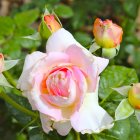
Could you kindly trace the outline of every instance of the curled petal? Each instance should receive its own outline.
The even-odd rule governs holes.
[[[98,74],[100,74],[107,66],[109,62],[109,59],[98,57],[94,56],[95,62],[94,63],[96,64],[93,64],[98,66]],[[94,65],[94,67],[95,67],[95,66]]]
[[[30,79],[29,74],[32,68],[37,62],[38,61],[47,55],[44,53],[39,52],[35,52],[29,55],[27,55],[27,57],[25,59],[23,70],[23,71],[18,81],[17,88],[19,88],[23,91],[24,90],[29,90],[31,87],[29,81],[29,77]]]
[[[72,127],[70,121],[65,121],[67,122],[54,122],[53,126],[57,131],[60,135],[65,136],[69,133]]]
[[[47,44],[46,45],[46,51],[49,52],[61,51],[65,51],[70,45],[75,44],[79,44],[73,37],[71,33],[70,33],[66,30],[63,28],[60,29],[51,35],[49,39],[48,40]]]
[[[42,125],[42,127],[44,131],[44,132],[48,134],[49,132],[53,130],[51,126],[52,126],[53,122],[51,121],[47,115],[40,113],[40,117]]]
[[[71,122],[72,126],[77,132],[86,133],[98,133],[105,129],[109,129],[114,125],[112,124],[113,120],[112,117],[101,107],[96,103],[96,100],[94,103],[94,97],[95,99],[94,93],[88,93],[85,98],[83,104],[80,109],[80,110],[75,113],[71,118]]]

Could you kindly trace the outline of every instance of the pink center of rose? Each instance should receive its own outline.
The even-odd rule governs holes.
[[[69,90],[69,85],[71,74],[70,70],[67,68],[59,68],[54,70],[49,74],[49,75],[46,81],[46,85],[49,93],[51,93],[53,95],[57,96],[68,97],[69,95],[68,88]]]
[[[80,81],[81,82],[86,81],[86,77],[87,77],[85,73],[79,68],[75,66],[63,66],[61,67],[62,66],[54,68],[53,68],[50,73],[47,76],[46,75],[42,81],[41,86],[41,91],[43,94],[47,94],[55,96],[68,97],[69,97],[70,91],[71,81],[76,82]],[[78,82],[77,85],[78,87]]]

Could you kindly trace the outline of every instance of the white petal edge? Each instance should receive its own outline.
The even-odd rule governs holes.
[[[70,121],[65,121],[67,122],[54,122],[53,126],[61,136],[66,136],[70,131],[72,127]]]
[[[80,44],[73,38],[72,34],[63,28],[60,29],[51,35],[48,40],[46,45],[46,49],[47,53],[52,52],[59,51],[61,52],[66,50],[70,45],[75,44],[75,45]]]
[[[51,126],[52,126],[53,122],[51,121],[47,115],[40,113],[40,116],[42,127],[44,131],[44,132],[48,134],[49,132],[53,130]]]
[[[42,53],[37,51],[31,54],[26,56],[24,64],[22,73],[19,79],[17,84],[17,88],[21,89],[22,91],[27,90],[31,89],[30,88],[29,79],[29,74],[34,64],[38,63],[36,62],[38,61],[47,55],[44,53]]]

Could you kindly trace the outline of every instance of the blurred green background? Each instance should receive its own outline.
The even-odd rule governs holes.
[[[126,66],[130,68],[134,68],[140,79],[140,0],[0,0],[0,50],[4,55],[6,59],[19,59],[23,60],[27,54],[32,52],[36,50],[45,51],[45,41],[36,40],[36,41],[27,39],[21,37],[30,35],[37,32],[39,24],[41,20],[41,16],[44,11],[45,5],[49,10],[54,10],[60,19],[63,25],[63,27],[70,31],[74,36],[83,46],[88,47],[93,39],[93,35],[92,33],[94,20],[98,17],[102,19],[110,19],[122,27],[124,32],[123,36],[123,40],[121,44],[121,48],[119,54],[115,59],[111,60],[110,65],[112,64]],[[0,100],[0,140],[60,140],[64,139],[69,140],[76,140],[76,135],[73,131],[66,137],[58,136],[55,132],[45,136],[40,127],[32,129],[30,131],[25,128],[22,132],[21,130],[31,119],[30,117],[17,111],[9,105],[4,102],[5,101]],[[81,135],[81,139],[86,140],[90,139],[101,140],[114,140],[118,139],[129,140],[140,140],[140,125],[136,122],[134,117],[132,115],[128,124],[127,120],[118,122],[113,130],[106,133],[106,132],[101,133],[100,136],[96,135],[88,136],[90,135]],[[22,69],[23,61],[21,61],[19,65],[14,68],[10,72],[14,78],[14,79],[18,79],[21,73]],[[14,99],[18,101],[21,105],[28,107],[26,108],[31,108],[26,99],[19,97],[12,95]],[[14,92],[19,92],[14,90],[5,89],[7,93]],[[122,128],[120,124],[125,127]],[[133,73],[131,76],[134,77]]]

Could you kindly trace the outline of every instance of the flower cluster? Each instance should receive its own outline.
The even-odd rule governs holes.
[[[31,54],[26,57],[24,66],[22,74],[18,82],[18,87],[22,90],[24,95],[28,98],[34,110],[38,110],[40,113],[41,120],[44,131],[47,133],[54,128],[58,131],[59,134],[64,135],[68,134],[72,127],[78,132],[85,133],[97,133],[106,128],[111,128],[113,120],[103,108],[99,106],[98,101],[98,93],[99,75],[108,64],[108,59],[97,57],[93,55],[77,42],[70,33],[63,28],[62,28],[51,35],[47,42],[46,49],[46,53],[39,52],[35,52]]]
[[[100,74],[107,66],[110,60],[106,58],[111,58],[115,56],[112,52],[117,50],[119,46],[122,39],[122,29],[117,25],[113,23],[109,20],[103,21],[99,19],[96,19],[94,24],[93,33],[95,37],[94,44],[90,47],[94,50],[101,48],[103,49],[102,54],[105,58],[95,56],[78,42],[74,38],[71,33],[64,29],[61,24],[58,18],[55,14],[45,13],[43,16],[42,21],[39,27],[39,34],[43,39],[47,39],[46,49],[46,53],[41,52],[37,51],[30,54],[26,56],[22,74],[18,81],[17,87],[22,91],[24,96],[28,98],[33,110],[37,110],[39,113],[43,129],[47,134],[55,128],[59,134],[63,136],[67,135],[73,127],[74,130],[83,134],[88,133],[98,133],[105,129],[109,129],[113,127],[113,118],[99,105],[98,100],[98,90],[99,86]],[[0,54],[0,72],[2,76],[2,83],[5,79],[5,83],[2,85],[12,87],[6,80],[2,72],[9,69],[15,65],[19,61],[7,61],[4,65],[4,58],[2,54]],[[130,90],[128,95],[132,97],[129,100],[130,104],[138,107],[139,102],[136,98],[133,93],[137,91],[137,87]],[[134,100],[136,103],[133,103]]]
[[[108,64],[109,60],[104,58],[98,57],[94,55],[89,51],[83,47],[80,43],[75,40],[71,33],[70,33],[59,25],[54,16],[55,15],[44,15],[43,22],[45,22],[46,26],[51,32],[46,45],[46,53],[38,52],[40,51],[34,52],[26,57],[24,66],[23,71],[19,79],[18,83],[18,87],[23,91],[23,95],[27,97],[31,105],[33,110],[37,110],[39,111],[43,129],[47,133],[55,128],[60,135],[67,135],[72,127],[76,132],[87,133],[98,133],[105,129],[110,129],[113,125],[113,120],[111,116],[99,105],[98,100],[99,75],[105,68]]]

